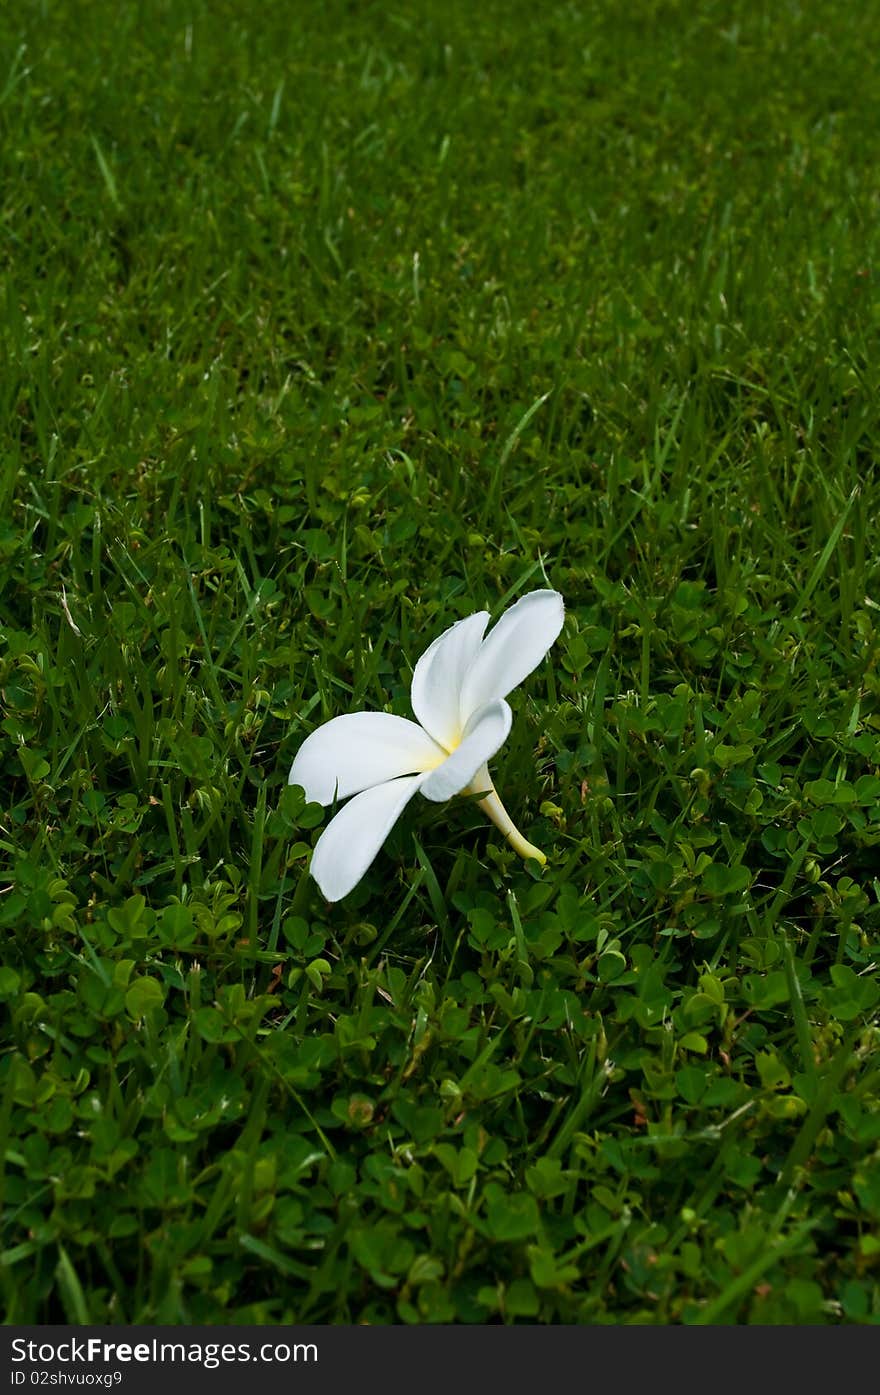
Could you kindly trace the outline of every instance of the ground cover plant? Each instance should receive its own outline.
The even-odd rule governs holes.
[[[318,4],[28,2],[0,10],[2,221],[0,567],[2,1279],[7,1322],[870,1323],[880,1314],[880,1111],[877,1104],[880,758],[878,691],[878,144],[877,5],[720,3]],[[325,814],[285,781],[296,748],[321,721],[363,707],[407,715],[412,664],[447,624],[545,586],[565,595],[566,625],[549,658],[515,695],[516,722],[492,772],[523,833],[549,855],[544,871],[522,862],[471,804],[413,804],[352,896],[329,907],[306,872]]]

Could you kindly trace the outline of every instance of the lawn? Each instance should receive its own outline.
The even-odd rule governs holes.
[[[0,1132],[4,1217],[0,1257],[7,1323],[876,1323],[880,1318],[880,673],[878,330],[880,326],[880,4],[823,0],[594,0],[590,3],[235,3],[231,0],[27,0],[0,10],[0,383],[4,420],[0,466]],[[354,893],[330,906],[308,874],[310,851],[329,815],[286,781],[296,749],[323,720],[363,708],[407,714],[413,664],[452,621],[549,586],[565,596],[566,627],[547,659],[511,697],[515,724],[491,771],[508,810],[548,863],[522,862],[468,799],[414,801]]]

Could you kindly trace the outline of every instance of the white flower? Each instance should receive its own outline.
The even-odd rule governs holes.
[[[519,599],[499,620],[484,639],[489,612],[481,611],[456,622],[435,640],[415,664],[410,701],[418,723],[389,713],[359,712],[334,718],[306,737],[290,769],[289,783],[301,786],[309,800],[326,806],[354,795],[327,826],[314,848],[310,871],[328,901],[337,902],[355,887],[374,859],[395,822],[418,789],[429,801],[442,802],[461,792],[483,795],[478,804],[523,857],[533,857],[543,864],[547,858],[518,832],[498,797],[486,766],[509,734],[513,713],[504,698],[540,663],[560,633],[564,617],[563,598],[553,590],[538,590]]]

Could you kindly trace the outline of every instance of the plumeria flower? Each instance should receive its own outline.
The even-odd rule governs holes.
[[[411,703],[417,722],[384,712],[358,712],[333,718],[306,737],[293,762],[288,781],[301,787],[309,801],[327,805],[354,796],[332,819],[315,845],[310,870],[326,899],[334,903],[349,893],[365,874],[396,821],[417,791],[433,802],[444,802],[459,792],[479,796],[478,804],[521,856],[546,863],[545,856],[519,833],[502,804],[486,767],[508,736],[513,715],[505,697],[537,667],[559,635],[564,619],[563,598],[554,590],[537,590],[523,597],[505,612],[486,637],[489,612],[480,611],[455,623],[431,644],[415,665],[411,689]]]

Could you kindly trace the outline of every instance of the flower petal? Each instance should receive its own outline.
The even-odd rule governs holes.
[[[417,775],[392,780],[378,785],[359,794],[339,811],[324,830],[313,851],[310,870],[327,901],[335,902],[347,895],[358,883],[374,859],[391,829],[425,777]]]
[[[481,611],[456,622],[436,639],[420,657],[414,669],[411,692],[411,702],[414,713],[425,729],[447,750],[452,750],[461,738],[460,696],[462,683],[479,650],[489,616],[487,611]]]
[[[499,700],[484,707],[476,712],[466,727],[461,743],[445,761],[424,778],[421,788],[422,794],[431,801],[441,802],[462,791],[470,782],[476,773],[499,749],[509,733],[512,720],[512,711],[505,701]]]
[[[326,805],[402,775],[432,770],[443,758],[444,752],[419,725],[409,720],[389,713],[360,712],[338,716],[322,725],[309,735],[298,750],[290,771],[288,783],[301,785],[309,800]]]
[[[504,697],[538,666],[560,633],[564,619],[563,597],[554,590],[538,590],[523,597],[502,615],[482,644],[463,681],[461,693],[461,717],[463,724],[484,705]]]

